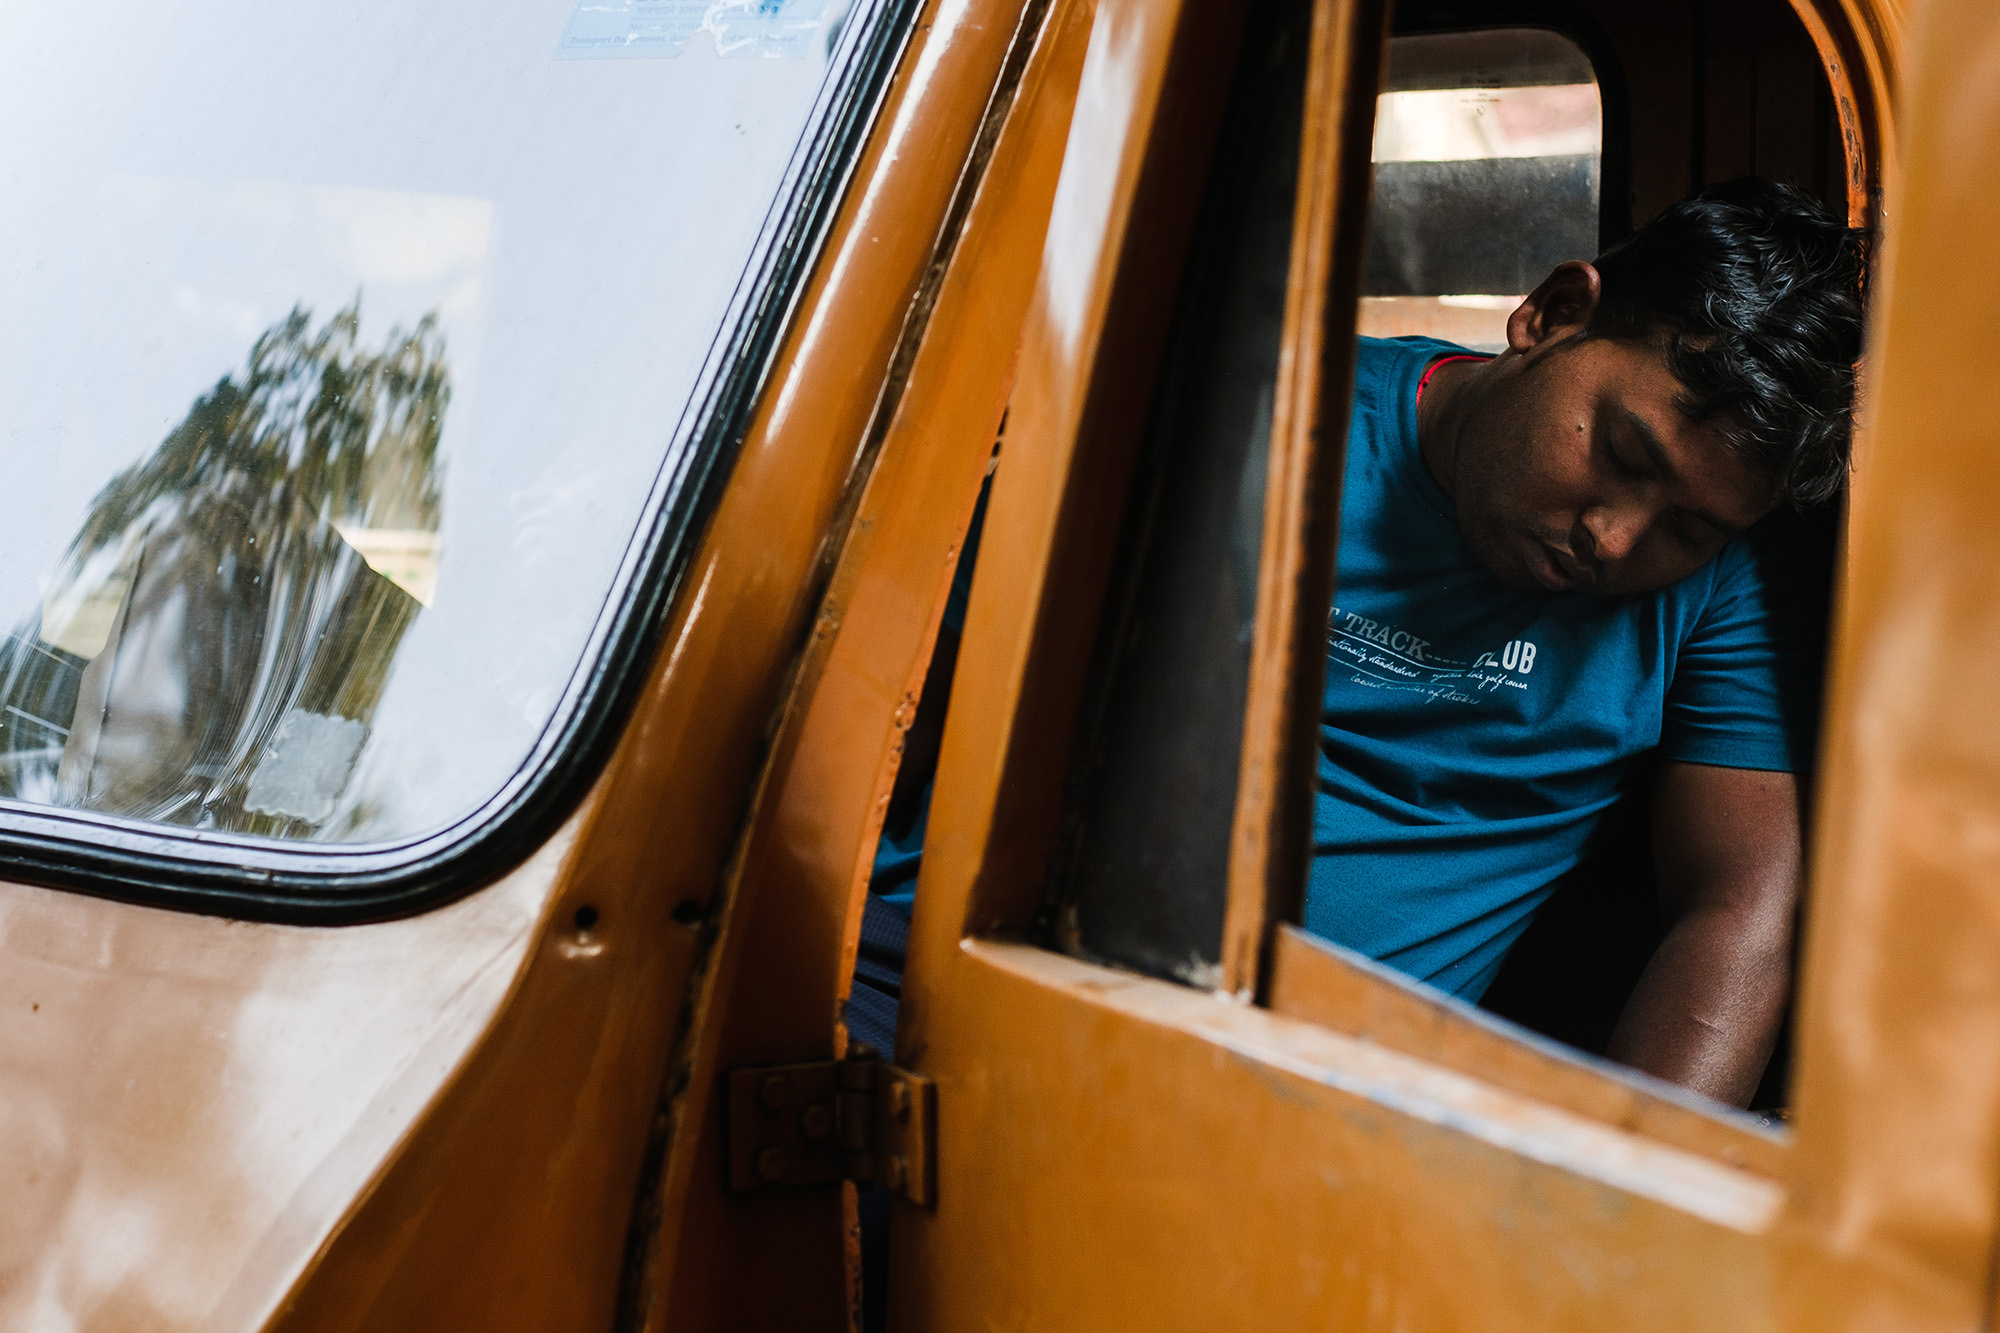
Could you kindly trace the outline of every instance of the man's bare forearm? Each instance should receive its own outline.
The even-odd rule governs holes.
[[[1607,1052],[1611,1058],[1735,1105],[1745,1105],[1755,1091],[1778,1035],[1790,983],[1791,941],[1802,870],[1798,785],[1792,774],[1681,763],[1663,764],[1654,795],[1653,830],[1661,900],[1673,923],[1626,1006]]]
[[[1676,922],[1647,966],[1614,1032],[1607,1054],[1613,1059],[1733,1105],[1745,1106],[1757,1088],[1778,1036],[1790,981],[1789,920],[1770,921],[1769,915],[1722,907],[1691,910]]]

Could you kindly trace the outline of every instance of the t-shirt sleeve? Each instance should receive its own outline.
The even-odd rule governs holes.
[[[1817,666],[1821,641],[1812,607],[1818,605],[1802,577],[1801,560],[1784,533],[1759,531],[1731,542],[1717,558],[1711,593],[1681,644],[1665,703],[1660,754],[1667,759],[1737,768],[1800,772],[1810,767],[1817,709]]]

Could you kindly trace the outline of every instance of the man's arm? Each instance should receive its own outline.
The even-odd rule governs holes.
[[[1662,899],[1672,925],[1642,975],[1610,1041],[1609,1057],[1733,1105],[1744,1106],[1755,1092],[1777,1037],[1789,986],[1792,937],[1802,866],[1798,784],[1792,774],[1673,762],[1662,765],[1653,805],[1655,858]]]

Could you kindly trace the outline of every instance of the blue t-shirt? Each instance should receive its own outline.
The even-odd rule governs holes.
[[[1462,544],[1451,500],[1431,477],[1419,454],[1415,400],[1418,381],[1431,361],[1464,349],[1429,339],[1362,340],[1359,351],[1321,729],[1314,853],[1304,921],[1310,930],[1469,1000],[1478,999],[1558,877],[1581,859],[1595,824],[1618,797],[1631,760],[1656,747],[1663,758],[1738,768],[1797,771],[1806,741],[1790,701],[1799,653],[1772,616],[1767,555],[1740,537],[1698,572],[1659,592],[1616,598],[1510,589],[1487,572]]]

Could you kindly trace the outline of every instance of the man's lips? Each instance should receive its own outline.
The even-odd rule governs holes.
[[[1531,563],[1531,574],[1550,591],[1567,591],[1584,587],[1591,581],[1582,568],[1569,553],[1547,542],[1536,539],[1536,558]]]

